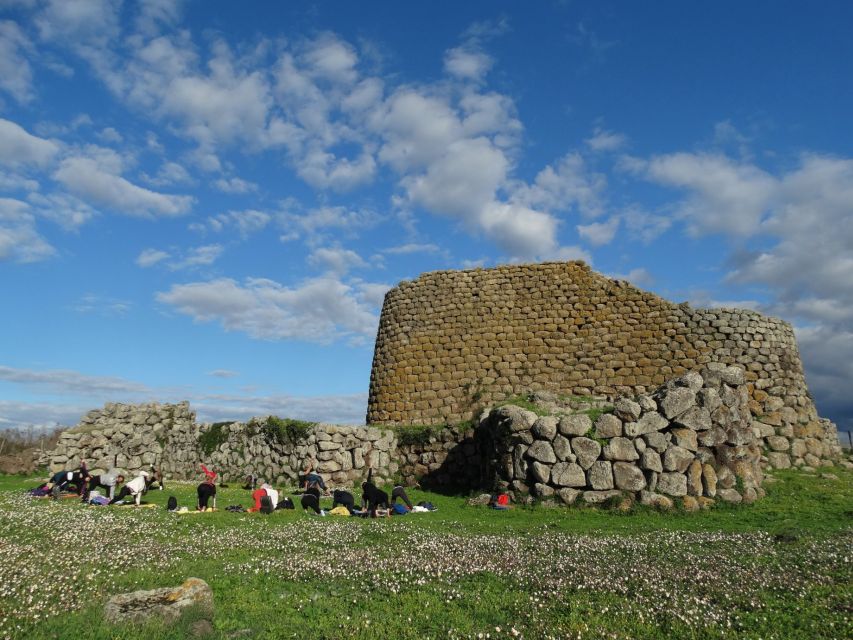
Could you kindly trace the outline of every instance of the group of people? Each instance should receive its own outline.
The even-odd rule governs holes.
[[[57,472],[43,484],[29,492],[35,496],[49,496],[57,498],[63,495],[77,495],[84,503],[117,504],[131,498],[136,505],[140,504],[142,496],[149,490],[156,487],[162,490],[164,486],[162,474],[152,466],[149,471],[139,471],[135,477],[127,482],[124,474],[115,467],[104,473],[91,475],[85,461],[81,461],[80,467],[74,470]],[[388,516],[394,513],[406,513],[416,508],[401,485],[394,486],[390,495],[373,483],[373,469],[369,470],[366,481],[362,483],[361,501],[357,503],[354,495],[345,489],[336,489],[331,493],[322,476],[314,470],[314,462],[309,462],[300,479],[300,502],[303,510],[322,516],[326,516],[326,510],[321,507],[320,501],[323,496],[332,498],[331,512],[366,517]],[[253,512],[270,513],[277,509],[294,508],[294,503],[288,496],[280,501],[279,492],[266,482],[257,487],[259,479],[254,475],[249,475],[243,488],[252,491],[253,506],[246,511]],[[206,511],[216,508],[217,473],[201,464],[204,479],[197,487],[196,511]]]
[[[332,501],[332,510],[339,508],[345,509],[348,515],[356,515],[373,517],[389,515],[396,509],[400,512],[411,511],[414,507],[403,486],[398,485],[393,488],[390,497],[387,492],[378,488],[373,481],[373,469],[369,469],[367,480],[362,485],[361,503],[357,505],[354,495],[350,492],[342,489],[336,489],[331,493]],[[300,503],[303,510],[322,516],[327,514],[320,504],[321,497],[330,496],[330,492],[322,476],[314,470],[312,461],[302,474],[300,484]],[[247,477],[243,488],[252,491],[253,506],[248,509],[249,512],[270,513],[277,509],[294,509],[294,502],[288,497],[280,499],[279,492],[268,483],[263,483],[258,487],[258,478],[253,474]],[[204,511],[211,508],[211,498],[215,507],[216,485],[216,473],[201,465],[205,478],[197,487],[197,510]]]
[[[164,489],[162,474],[152,466],[149,471],[140,471],[132,480],[125,482],[125,475],[114,467],[104,474],[90,474],[86,461],[81,461],[80,467],[75,470],[55,472],[45,483],[29,492],[35,496],[47,496],[58,498],[63,495],[79,496],[82,502],[89,503],[96,492],[104,491],[107,495],[102,497],[106,500],[105,504],[114,504],[123,502],[127,498],[132,498],[138,506],[143,495],[151,488]]]

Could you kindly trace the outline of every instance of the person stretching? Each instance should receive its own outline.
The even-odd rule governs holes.
[[[378,508],[390,509],[390,501],[387,492],[379,489],[372,483],[372,468],[370,468],[367,481],[362,484],[363,495],[362,496],[362,508],[368,510],[371,517],[376,517]]]
[[[393,507],[399,497],[405,504],[409,511],[411,511],[413,507],[413,504],[407,495],[403,486],[401,485],[397,485],[393,487],[391,495],[391,502]]]
[[[344,506],[351,514],[355,509],[355,502],[353,494],[347,491],[336,489],[333,493],[333,499],[332,510],[339,505]]]
[[[133,496],[136,506],[140,504],[141,498],[147,489],[147,482],[149,474],[143,470],[138,476],[124,485],[116,497],[109,502],[110,505],[114,504],[129,496]]]
[[[116,487],[124,483],[125,477],[116,468],[112,468],[105,474],[90,476],[88,484],[83,496],[83,502],[88,502],[91,492],[100,488],[108,491],[110,501],[114,498]]]

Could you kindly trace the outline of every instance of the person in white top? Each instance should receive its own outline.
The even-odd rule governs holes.
[[[147,483],[149,475],[146,471],[141,471],[138,476],[124,485],[116,497],[111,500],[109,504],[114,504],[122,500],[128,496],[133,496],[137,506],[140,504],[141,498],[147,489]]]

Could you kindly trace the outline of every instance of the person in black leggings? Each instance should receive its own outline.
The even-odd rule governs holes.
[[[405,504],[410,511],[413,507],[413,504],[407,495],[404,488],[400,485],[396,485],[393,489],[391,495],[391,501],[392,505],[396,503],[397,499],[401,499]]]
[[[335,490],[333,493],[333,499],[332,510],[339,505],[344,506],[351,514],[355,509],[355,502],[353,494],[347,491],[341,490]]]
[[[316,487],[313,487],[306,489],[301,498],[301,505],[304,510],[311,510],[318,515],[324,515],[324,512],[320,508],[319,504],[320,494],[320,490]]]
[[[372,481],[372,467],[369,471],[367,481],[362,484],[362,508],[368,510],[371,517],[376,517],[376,512],[378,508],[383,508],[390,509],[390,500],[386,492],[377,488]]]
[[[212,496],[215,501],[216,491],[216,486],[210,481],[207,480],[198,485],[197,489],[198,503],[198,510],[205,511],[208,507],[209,501]]]

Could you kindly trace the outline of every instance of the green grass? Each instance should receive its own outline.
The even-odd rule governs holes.
[[[439,508],[435,513],[382,520],[306,516],[300,509],[269,515],[219,513],[178,516],[163,509],[170,494],[189,507],[195,503],[195,484],[172,484],[145,497],[159,509],[103,508],[20,498],[20,490],[37,484],[35,479],[0,475],[0,620],[9,615],[14,625],[0,623],[0,636],[27,638],[188,638],[192,617],[170,626],[114,627],[103,622],[100,613],[107,595],[135,589],[176,585],[192,575],[208,581],[215,594],[214,638],[439,638],[472,637],[691,638],[839,638],[851,636],[853,473],[831,468],[838,480],[791,471],[778,471],[765,499],[751,505],[723,505],[700,513],[663,512],[637,507],[626,513],[588,508],[521,507],[505,513],[467,505],[464,496],[446,496],[411,490],[413,500],[430,500]],[[251,503],[249,493],[233,486],[219,491],[218,506]],[[63,585],[73,585],[76,595],[64,600],[59,594]],[[33,588],[38,605],[21,606]]]

